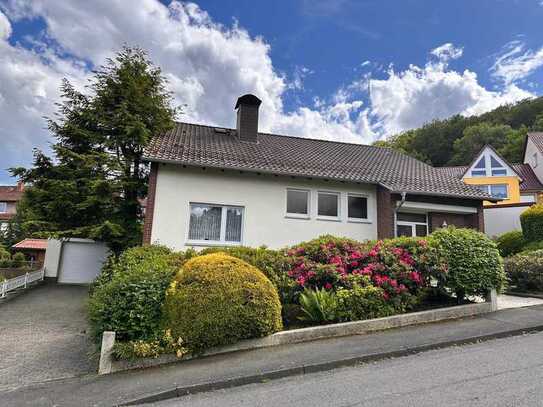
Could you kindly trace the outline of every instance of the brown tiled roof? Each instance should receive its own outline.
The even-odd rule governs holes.
[[[527,137],[531,140],[541,153],[543,153],[543,132],[531,132],[533,133],[528,133]]]
[[[17,186],[0,186],[0,201],[4,202],[9,201],[7,202],[12,202],[19,201],[23,195],[23,191]]]
[[[235,136],[235,130],[185,123],[178,123],[171,131],[153,138],[143,154],[147,161],[168,162],[179,164],[285,175],[321,178],[333,180],[379,184],[385,186],[393,192],[404,192],[421,194],[451,196],[474,199],[486,199],[490,196],[476,188],[465,184],[456,178],[449,176],[422,162],[391,149],[371,146],[262,133],[258,133],[258,143],[242,142]]]
[[[47,248],[47,239],[25,239],[21,241],[12,246],[12,248],[17,249],[23,249],[42,250],[46,250]]]
[[[522,181],[520,184],[520,191],[543,191],[543,186],[533,171],[529,164],[512,164],[511,166],[516,173],[521,177]],[[456,177],[460,179],[469,167],[467,166],[455,166],[451,167],[440,167],[436,169],[446,175]]]

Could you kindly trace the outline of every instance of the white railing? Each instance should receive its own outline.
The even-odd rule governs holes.
[[[32,272],[28,272],[23,275],[10,279],[0,282],[0,298],[5,298],[8,293],[19,288],[27,288],[28,284],[40,280],[44,280],[44,273],[45,271],[43,267],[42,269]]]

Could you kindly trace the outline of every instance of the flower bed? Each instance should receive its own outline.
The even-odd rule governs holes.
[[[240,268],[255,273],[263,272],[254,282],[267,280],[279,299],[284,329],[369,319],[440,307],[462,302],[464,296],[454,297],[463,291],[469,294],[492,288],[489,284],[502,281],[501,261],[494,244],[481,233],[452,229],[435,239],[405,238],[368,242],[325,236],[282,250],[238,247],[205,250],[201,252],[173,253],[166,249],[154,246],[133,249],[107,265],[105,275],[94,285],[91,301],[91,322],[94,334],[106,329],[117,332],[120,343],[114,353],[124,359],[172,352],[178,346],[176,353],[184,355],[180,348],[201,353],[209,347],[229,345],[237,336],[210,332],[223,309],[234,310],[220,322],[220,332],[241,332],[239,338],[249,339],[272,333],[280,327],[281,323],[265,324],[272,308],[255,308],[249,330],[237,326],[236,317],[261,298],[252,284],[240,287],[241,298],[221,294],[228,287],[213,270],[217,267]],[[221,301],[220,307],[212,300],[214,312],[204,315],[203,308],[192,316],[192,304],[205,298],[197,297],[187,302],[186,293],[192,292],[194,283],[201,286],[201,295],[212,291]],[[449,249],[463,247],[468,242],[473,253],[485,253],[485,260],[470,259],[470,250],[465,251],[468,263],[459,262]],[[169,306],[165,316],[165,292],[168,285],[176,297],[176,312]],[[190,343],[200,336],[183,332],[189,327],[212,335],[201,343]],[[198,257],[198,267],[189,275],[184,269],[185,260]],[[471,270],[465,264],[473,264],[483,281],[468,284]],[[224,254],[209,256],[218,266],[205,266],[208,257],[199,257],[219,251]],[[244,260],[233,264],[225,254]],[[180,267],[174,287],[172,283]],[[186,321],[177,323],[178,317]],[[252,329],[261,325],[263,329]]]

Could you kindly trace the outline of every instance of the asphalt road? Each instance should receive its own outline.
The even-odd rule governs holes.
[[[188,396],[153,404],[160,407],[187,406],[195,407],[264,406],[276,407],[283,406],[403,406],[463,406],[516,406],[543,406],[543,333],[489,341],[478,344],[449,348],[332,371],[288,378],[224,390]]]

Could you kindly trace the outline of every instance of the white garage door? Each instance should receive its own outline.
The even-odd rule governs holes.
[[[90,283],[97,277],[108,254],[108,250],[105,244],[94,242],[87,242],[67,241],[63,243],[58,279],[58,283],[75,284],[86,284]]]

